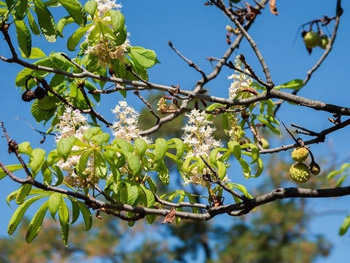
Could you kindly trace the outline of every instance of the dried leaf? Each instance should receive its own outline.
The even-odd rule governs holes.
[[[172,207],[170,211],[165,217],[162,223],[162,224],[167,223],[171,224],[175,218],[176,212],[175,207]]]
[[[209,201],[212,203],[213,207],[218,207],[223,205],[224,197],[215,195],[212,195],[209,197]]]
[[[260,11],[260,10],[255,8],[250,5],[251,4],[246,3],[247,9],[247,13],[245,14],[245,18],[248,20],[254,20],[257,15],[262,13]]]
[[[278,13],[276,5],[276,0],[270,0],[270,12],[275,15],[278,15]]]

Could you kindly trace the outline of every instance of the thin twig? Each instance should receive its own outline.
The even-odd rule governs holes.
[[[206,79],[206,75],[199,67],[199,66],[192,61],[188,59],[183,55],[174,47],[172,42],[170,41],[169,40],[168,44],[174,52],[184,60],[189,66],[194,68],[195,70],[201,74],[203,79]]]

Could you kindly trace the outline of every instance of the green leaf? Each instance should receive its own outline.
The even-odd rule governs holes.
[[[255,174],[254,173],[254,177],[259,177],[262,173],[264,168],[264,164],[261,158],[258,158],[257,162],[256,162],[258,166],[258,168]]]
[[[242,149],[248,148],[251,149],[251,153],[250,151],[249,156],[251,156],[252,159],[251,164],[252,164],[258,161],[259,157],[260,157],[260,153],[258,147],[254,144],[251,143],[242,145],[241,146]]]
[[[141,170],[141,167],[139,158],[135,155],[129,152],[125,152],[126,162],[127,160],[128,167],[131,171],[133,176],[135,176],[139,174]]]
[[[219,174],[219,179],[222,180],[225,178],[226,174],[226,166],[223,162],[219,161],[217,161],[217,163],[216,163],[218,168],[217,171],[218,176]]]
[[[67,47],[69,51],[74,51],[76,47],[79,43],[83,36],[85,36],[86,32],[91,28],[93,24],[89,24],[84,27],[80,27],[68,38]]]
[[[58,35],[63,38],[64,37],[63,35],[63,31],[66,26],[70,24],[75,22],[73,18],[69,16],[68,16],[61,18],[57,23],[56,27]]]
[[[341,236],[345,234],[348,230],[350,226],[350,215],[348,215],[344,220],[339,230],[339,235]]]
[[[16,203],[19,204],[23,203],[24,201],[28,196],[32,188],[32,185],[30,184],[22,184],[20,188],[18,193],[16,197]]]
[[[127,140],[121,139],[116,139],[115,138],[114,143],[116,143],[119,148],[124,152],[131,152],[129,153],[133,152],[134,148],[131,143],[130,144]]]
[[[25,213],[30,206],[32,204],[36,201],[44,197],[45,196],[36,196],[29,199],[20,205],[16,210],[12,216],[9,222],[7,231],[9,235],[12,235],[14,233],[23,217]]]
[[[6,0],[6,4],[8,9],[12,9],[15,3],[16,5],[17,1],[16,2],[13,0]]]
[[[36,47],[34,47],[31,49],[31,53],[29,57],[26,58],[30,59],[37,59],[46,57],[45,53],[40,49]],[[23,58],[25,55],[21,49],[22,54]]]
[[[28,20],[30,28],[33,33],[34,34],[38,36],[40,36],[40,30],[31,12],[29,10],[28,15]]]
[[[245,186],[237,183],[229,183],[226,185],[232,189],[234,188],[238,190],[243,193],[244,196],[250,199],[254,198],[250,195]]]
[[[92,225],[92,216],[90,211],[86,206],[85,204],[80,201],[77,201],[80,210],[83,216],[85,225],[85,230],[87,231],[91,229]]]
[[[79,0],[59,0],[58,1],[68,12],[72,17],[77,24],[82,27],[85,26],[87,18],[86,19],[86,14]]]
[[[218,154],[221,152],[226,152],[227,150],[228,149],[224,148],[220,147],[222,148],[216,148],[211,151],[209,157],[211,162],[214,164],[217,162],[218,158]]]
[[[136,202],[139,195],[139,190],[136,184],[125,183],[126,194],[126,198],[125,199],[127,204],[131,205],[135,205]]]
[[[41,228],[43,220],[48,209],[48,201],[46,201],[38,210],[32,219],[28,227],[26,235],[26,241],[28,244],[32,242],[33,240],[38,234]]]
[[[243,174],[245,178],[249,178],[251,175],[251,170],[249,164],[242,158],[238,159],[238,160],[241,166]]]
[[[107,164],[105,159],[100,153],[100,152],[95,151],[94,158],[94,164],[95,176],[97,176],[100,178],[106,178],[108,171],[108,169]]]
[[[39,148],[37,148],[32,151],[30,159],[29,164],[30,167],[32,172],[32,176],[35,177],[40,170],[44,162],[46,153],[43,149]]]
[[[109,141],[110,135],[107,133],[103,133],[100,127],[94,127],[85,131],[83,135],[86,140],[94,142],[96,144],[100,145]]]
[[[46,105],[49,107],[55,107],[55,104],[50,104],[45,102],[56,100],[55,97],[51,96],[47,96],[40,100],[35,100],[31,107],[31,111],[32,115],[38,123],[44,121],[44,124],[51,119],[54,115],[56,111],[56,108],[46,109],[48,110],[43,109],[42,107]]]
[[[222,108],[226,106],[220,103],[214,103],[210,105],[206,108],[206,111],[213,111],[218,108]]]
[[[156,57],[156,53],[152,50],[141,48],[143,47],[134,46],[132,47],[130,47],[130,52],[129,54],[133,61],[138,64],[144,68],[150,68],[155,65],[158,61]]]
[[[15,15],[17,21],[19,20],[23,20],[25,16],[28,9],[28,0],[20,0],[18,5],[17,6],[16,10]]]
[[[69,198],[71,202],[72,206],[72,219],[71,224],[75,223],[78,219],[80,214],[80,210],[77,200],[72,198]]]
[[[92,0],[90,0],[86,2],[84,6],[84,8],[91,16],[93,18],[97,8],[97,4],[96,1]]]
[[[134,141],[134,146],[136,153],[138,156],[142,157],[146,151],[148,147],[148,145],[144,139],[138,138]]]
[[[53,174],[49,167],[46,160],[45,162],[44,160],[44,162],[41,168],[41,172],[43,176],[43,180],[44,184],[49,185],[52,183],[52,174]]]
[[[164,161],[164,160],[160,162],[159,161],[156,171],[158,172],[158,176],[160,180],[163,184],[168,185],[170,181],[169,172],[169,171]]]
[[[21,20],[16,20],[15,22],[15,26],[17,34],[17,38],[19,46],[21,50],[27,58],[30,57],[31,53],[31,49],[32,43],[31,36],[30,32],[25,23]]]
[[[241,149],[240,144],[236,141],[229,141],[228,143],[228,147],[229,149],[233,154],[237,160],[241,159]]]
[[[48,205],[49,211],[53,219],[55,219],[55,216],[57,212],[60,205],[62,199],[62,195],[59,193],[54,192],[49,198],[48,201]]]
[[[86,150],[80,157],[78,163],[76,166],[76,171],[79,176],[79,177],[86,178],[87,178],[89,174],[85,174],[84,172],[87,167],[87,164],[91,154],[92,154],[92,150]]]
[[[301,79],[296,79],[292,80],[283,84],[276,86],[273,88],[278,90],[281,89],[287,89],[298,90],[302,88],[303,86],[303,80]]]
[[[8,165],[6,166],[7,170],[9,170],[11,172],[15,172],[15,171],[23,169],[23,166],[20,164],[14,164],[12,165]],[[4,170],[0,168],[0,180],[4,178],[6,175],[5,171]]]
[[[168,145],[165,139],[161,138],[158,138],[155,142],[155,148],[153,152],[155,156],[154,161],[156,162],[163,159],[167,151],[168,147]]]
[[[47,40],[47,41],[51,42],[55,42],[56,40],[56,32],[55,23],[53,17],[50,12],[45,5],[41,0],[33,0],[34,5],[35,7],[35,11],[37,15],[38,20],[41,31]]]
[[[57,150],[58,154],[62,155],[64,158],[66,160],[71,152],[72,147],[73,147],[76,140],[78,140],[74,137],[69,137],[67,138],[62,138],[58,141],[57,146]]]
[[[144,205],[147,207],[152,207],[154,205],[155,201],[154,194],[151,190],[147,189],[144,185],[141,184],[140,186],[145,196]]]
[[[272,124],[269,120],[266,119],[266,116],[258,115],[257,114],[256,119],[257,119],[263,124],[267,127],[274,133],[278,135],[280,135],[280,130],[273,125]]]
[[[113,29],[115,32],[119,32],[119,31],[123,30],[125,22],[125,19],[123,15],[120,11],[114,10],[109,10],[109,13],[110,15],[113,28]]]
[[[59,218],[61,229],[61,234],[64,245],[67,246],[68,242],[69,228],[69,210],[66,203],[61,195],[61,200],[58,211]]]
[[[147,222],[149,225],[153,224],[153,223],[157,217],[156,215],[147,215],[146,218]]]
[[[182,158],[185,148],[185,146],[182,140],[177,138],[174,138],[168,141],[168,148],[173,148],[173,144],[175,145],[176,151],[176,160],[178,160]]]

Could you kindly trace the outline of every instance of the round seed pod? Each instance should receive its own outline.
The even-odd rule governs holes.
[[[47,94],[46,90],[45,90],[39,86],[35,89],[34,93],[37,99],[41,99],[45,97]]]
[[[306,160],[308,156],[309,152],[307,148],[305,147],[298,147],[294,149],[291,154],[292,159],[297,162],[302,162]]]
[[[321,169],[319,165],[315,162],[311,162],[309,166],[309,171],[312,173],[310,174],[317,175],[321,172]]]
[[[297,183],[303,183],[307,182],[310,178],[310,173],[309,168],[305,163],[301,163],[297,162],[298,163],[295,163],[290,167],[289,172],[290,175],[292,180]]]
[[[22,100],[26,102],[30,102],[32,100],[36,98],[36,97],[33,91],[31,90],[26,90],[22,95]]]

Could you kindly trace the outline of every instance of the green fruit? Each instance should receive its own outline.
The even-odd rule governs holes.
[[[306,160],[308,156],[309,152],[307,148],[305,147],[298,147],[294,149],[291,155],[292,159],[297,162],[302,162]]]
[[[307,48],[313,48],[320,45],[321,41],[321,38],[319,34],[313,31],[310,31],[306,33],[303,38],[304,40],[304,42]]]
[[[322,35],[321,38],[321,42],[320,40],[319,47],[321,47],[322,49],[326,49],[329,42],[329,37],[328,39],[327,35]]]
[[[305,163],[301,163],[297,162],[298,163],[295,163],[290,167],[289,172],[290,175],[292,180],[297,183],[303,183],[307,182],[310,178],[310,175],[309,168]]]
[[[269,144],[268,140],[264,139],[266,138],[261,138],[261,145],[263,149],[268,149],[269,148]]]
[[[311,164],[309,166],[309,171],[314,175],[318,175],[321,171],[320,166],[315,162],[311,162]]]

